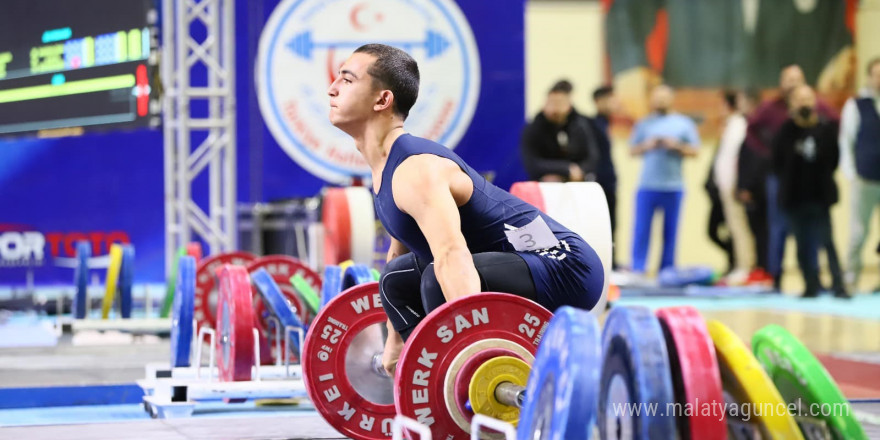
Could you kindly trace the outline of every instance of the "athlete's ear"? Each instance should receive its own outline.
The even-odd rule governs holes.
[[[387,89],[381,91],[374,105],[374,111],[380,112],[388,109],[392,108],[394,99],[393,92]]]

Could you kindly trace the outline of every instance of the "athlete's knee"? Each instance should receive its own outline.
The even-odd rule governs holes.
[[[417,287],[420,277],[420,272],[418,262],[414,254],[408,253],[397,257],[388,262],[381,273],[380,280],[380,287],[384,290],[391,290],[395,291],[412,289]]]
[[[412,253],[406,253],[395,258],[387,262],[381,273],[383,280],[389,273],[395,273],[412,269],[418,270],[418,264],[415,255]]]
[[[387,263],[382,272],[379,283],[381,301],[384,309],[394,328],[403,335],[409,329],[415,326],[424,313],[421,307],[420,298],[414,294],[419,289],[421,272],[415,254],[409,253],[391,260]]]
[[[434,270],[434,263],[427,266],[422,275],[420,288],[422,303],[427,313],[429,313],[446,302],[438,279]]]

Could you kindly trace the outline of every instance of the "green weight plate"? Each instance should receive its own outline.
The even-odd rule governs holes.
[[[854,416],[853,409],[825,368],[801,342],[786,329],[777,325],[768,325],[754,334],[752,340],[752,348],[755,355],[770,377],[787,403],[796,405],[796,413],[804,418],[824,421],[833,439],[867,439],[865,432]],[[816,423],[801,423],[806,438],[814,436],[805,430],[818,429]]]
[[[178,264],[180,257],[187,255],[186,248],[184,247],[180,247],[174,259],[167,283],[166,293],[160,313],[160,318],[166,318],[170,317],[171,312],[174,301],[174,297],[177,280]]]

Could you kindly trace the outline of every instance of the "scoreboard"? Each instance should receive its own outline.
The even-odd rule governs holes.
[[[158,95],[154,78],[158,63],[158,17],[154,0],[1,0],[0,5],[0,136],[35,134],[77,134],[85,131],[133,127],[154,127],[160,124]]]

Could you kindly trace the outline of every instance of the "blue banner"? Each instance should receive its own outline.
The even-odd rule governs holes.
[[[111,242],[131,242],[136,250],[135,283],[164,281],[164,192],[162,130],[143,129],[51,139],[0,139],[0,286],[24,285],[28,269],[33,271],[35,284],[72,284],[74,241],[89,240],[97,263],[106,256]],[[478,171],[494,175],[496,185],[507,189],[511,183],[525,178],[518,152],[520,131],[524,123],[524,22],[525,0],[486,0],[458,3],[471,28],[479,56],[479,92],[472,120],[461,135],[455,151]],[[254,69],[262,30],[278,1],[236,2],[236,52],[238,161],[237,165],[238,201],[249,203],[315,195],[328,183],[300,167],[272,136],[262,116],[255,86]],[[207,199],[207,179],[203,177],[194,181],[193,196],[200,204]]]

